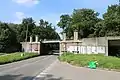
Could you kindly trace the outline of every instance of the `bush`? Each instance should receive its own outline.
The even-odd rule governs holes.
[[[22,60],[34,57],[39,56],[37,53],[10,53],[12,54],[8,54],[2,55],[0,57],[0,64],[4,64],[13,62]],[[25,54],[23,56],[20,54]]]
[[[97,67],[101,68],[114,69],[120,69],[120,58],[108,56],[104,56],[103,54],[78,54],[68,53],[64,53],[63,55],[58,58],[62,61],[63,61],[67,62],[71,64],[76,65],[83,67],[85,67],[89,65],[87,64],[91,61],[97,61],[98,63]]]

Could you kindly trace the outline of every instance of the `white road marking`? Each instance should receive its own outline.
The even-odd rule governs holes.
[[[19,67],[14,68],[4,71],[0,72],[0,75],[3,75],[5,73],[16,70],[29,65],[36,63],[40,61],[46,60],[47,59],[51,57],[53,55],[50,56],[37,61],[27,64],[25,64]]]
[[[57,62],[57,60],[55,61],[46,68],[40,73],[35,77],[34,78],[33,80],[37,80],[39,78],[45,77],[46,76],[48,71],[52,69]]]

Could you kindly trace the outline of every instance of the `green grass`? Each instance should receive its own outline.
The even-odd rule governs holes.
[[[3,64],[14,62],[26,59],[38,56],[40,56],[36,53],[22,53],[19,52],[15,53],[8,54],[2,55],[0,55],[0,65]],[[24,54],[22,57],[21,54]]]
[[[98,63],[97,67],[100,68],[105,68],[106,70],[106,68],[110,70],[113,69],[120,70],[120,58],[115,57],[105,56],[101,54],[78,54],[68,53],[64,53],[63,55],[59,57],[60,60],[66,62],[71,63],[69,64],[76,65],[82,67],[87,67],[90,60],[91,61],[97,61]]]

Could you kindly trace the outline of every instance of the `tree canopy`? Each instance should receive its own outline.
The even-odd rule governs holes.
[[[103,19],[101,18],[99,18],[99,13],[95,11],[92,9],[85,9],[87,8],[79,9],[74,9],[72,15],[65,14],[64,16],[64,14],[60,16],[60,21],[58,23],[58,27],[62,28],[64,30],[62,31],[67,33],[67,37],[69,38],[73,37],[73,34],[74,30],[77,30],[79,34],[79,38],[94,37],[112,36],[119,36],[120,34],[120,6],[115,4],[115,5],[108,6],[107,12],[103,14]]]
[[[25,18],[23,19],[21,24],[7,23],[0,22],[0,52],[10,52],[19,51],[20,45],[21,47],[20,42],[22,42],[29,41],[29,37],[32,36],[38,35],[39,39],[43,40],[46,39],[50,40],[53,39],[58,39],[56,40],[60,39],[60,38],[58,34],[55,30],[54,26],[50,23],[49,22],[42,19],[40,21],[39,25],[36,25],[34,20],[30,17],[31,18]]]
[[[17,40],[16,33],[10,28],[9,27],[7,23],[0,23],[0,52],[9,52],[8,48],[9,49],[11,48],[11,44],[13,46],[17,44]]]

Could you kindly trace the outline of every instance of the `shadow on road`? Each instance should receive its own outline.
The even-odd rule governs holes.
[[[52,77],[54,76],[50,74],[48,74],[43,77],[35,78],[35,80],[63,80],[63,78],[62,77],[56,78]]]
[[[50,74],[44,75],[46,76],[36,78],[32,76],[21,77],[24,75],[21,74],[19,75],[6,75],[0,76],[0,80],[34,80],[32,79],[37,80],[72,80],[70,79],[64,79],[61,77],[56,77],[58,78],[54,77],[54,75]]]
[[[18,76],[19,77],[23,75],[2,75],[4,76],[0,76],[0,80],[17,80]]]

